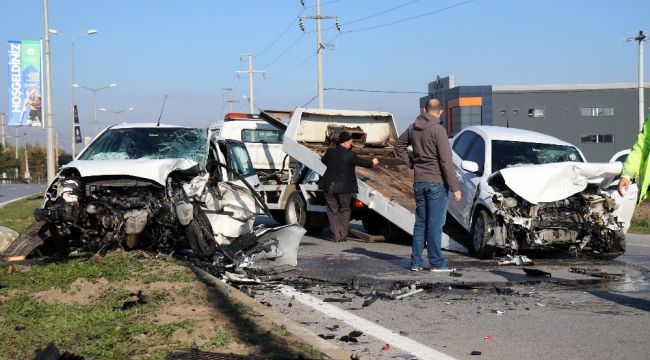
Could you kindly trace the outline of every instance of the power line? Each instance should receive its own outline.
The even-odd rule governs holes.
[[[303,108],[307,106],[312,102],[318,97],[318,94],[317,94],[313,97],[307,102],[301,106],[299,107],[303,107]]]
[[[408,21],[438,13],[458,7],[470,3],[476,0],[467,0],[462,2],[446,7],[429,12],[414,16],[398,20],[383,24],[362,28],[351,30],[345,31],[345,33],[348,33],[364,31],[392,25]]]
[[[261,51],[255,54],[258,58],[268,50],[280,40],[286,33],[296,22],[305,10],[304,7],[294,18],[280,34],[280,35]]]
[[[275,58],[265,66],[263,67],[267,69],[273,64],[281,57],[284,55],[300,41],[305,35],[305,33],[302,33],[301,36],[296,39],[293,43]]]
[[[398,94],[415,94],[426,95],[430,94],[428,92],[414,91],[409,91],[387,90],[379,90],[359,89],[337,88],[326,88],[323,90],[330,91],[337,91],[356,92],[375,93]]]
[[[412,4],[421,0],[412,0],[400,5],[383,11],[361,18],[344,23],[341,25],[348,25],[366,20],[375,17],[385,14],[404,7]]]

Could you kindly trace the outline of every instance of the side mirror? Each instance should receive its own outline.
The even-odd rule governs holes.
[[[479,165],[475,162],[466,160],[462,160],[464,161],[461,161],[461,168],[466,171],[473,173],[478,173],[479,171]]]

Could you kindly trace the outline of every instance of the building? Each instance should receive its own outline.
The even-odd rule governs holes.
[[[502,85],[456,86],[453,75],[428,83],[428,95],[420,99],[421,108],[429,98],[438,98],[443,103],[443,123],[451,137],[467,126],[479,124],[516,127],[548,134],[578,146],[589,161],[599,162],[608,161],[615,152],[631,147],[639,131],[638,102],[638,84],[572,84],[550,85]],[[645,106],[650,105],[650,89],[645,87]]]

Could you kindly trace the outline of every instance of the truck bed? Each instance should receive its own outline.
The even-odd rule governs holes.
[[[414,214],[416,209],[413,191],[413,182],[414,178],[413,171],[402,161],[394,156],[394,152],[392,148],[352,148],[354,152],[361,157],[367,159],[371,159],[376,156],[380,162],[379,166],[371,168],[357,167],[356,170],[357,178],[386,197],[400,205]],[[322,156],[328,148],[320,144],[302,143],[307,147]]]

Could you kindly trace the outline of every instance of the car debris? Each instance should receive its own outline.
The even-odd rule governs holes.
[[[326,334],[328,335],[323,334],[319,334],[318,336],[326,340],[331,340],[335,338],[337,336],[334,334]]]
[[[514,289],[506,287],[495,286],[494,288],[497,294],[510,295],[514,294],[515,293]]]
[[[534,265],[534,262],[525,255],[515,255],[513,256],[509,254],[502,258],[501,258],[497,261],[497,265],[515,265],[519,266],[530,265]]]
[[[569,272],[581,274],[587,274],[593,272],[600,272],[600,269],[598,268],[585,268],[575,267],[571,267],[569,270]]]
[[[150,250],[170,254],[189,247],[186,258],[194,257],[212,266],[213,272],[223,273],[228,266],[242,269],[297,265],[297,249],[305,231],[300,225],[290,225],[273,228],[254,227],[255,216],[268,211],[254,188],[257,179],[250,162],[244,143],[222,138],[206,129],[157,124],[122,124],[105,129],[71,162],[63,167],[45,192],[43,206],[35,211],[36,222],[13,242],[0,256],[20,255],[29,256],[37,252],[53,256],[66,257],[75,252],[102,256],[114,248]],[[227,274],[228,281],[244,281]]]
[[[363,336],[363,332],[357,330],[353,330],[347,335],[342,336],[339,340],[341,341],[348,342],[352,342],[357,343],[358,341],[358,336],[359,338],[362,334]]]
[[[475,356],[477,356],[482,354],[481,351],[471,351],[470,355]]]
[[[537,269],[531,268],[524,268],[526,267],[522,268],[526,275],[530,277],[552,277],[551,273]]]
[[[390,345],[388,344],[386,344],[382,346],[381,351],[387,351],[391,349]]]
[[[365,299],[363,303],[362,302],[362,307],[367,307],[371,305],[380,298],[381,298],[381,295],[376,293],[374,295],[373,293],[369,299]]]
[[[421,288],[416,288],[416,284],[411,284],[411,285],[394,290],[393,290],[386,294],[384,294],[384,298],[385,297],[392,300],[398,300],[421,292],[424,290]]]
[[[321,301],[328,303],[333,303],[337,302],[338,303],[343,303],[350,302],[353,300],[350,298],[342,297],[340,298],[325,298]]]

